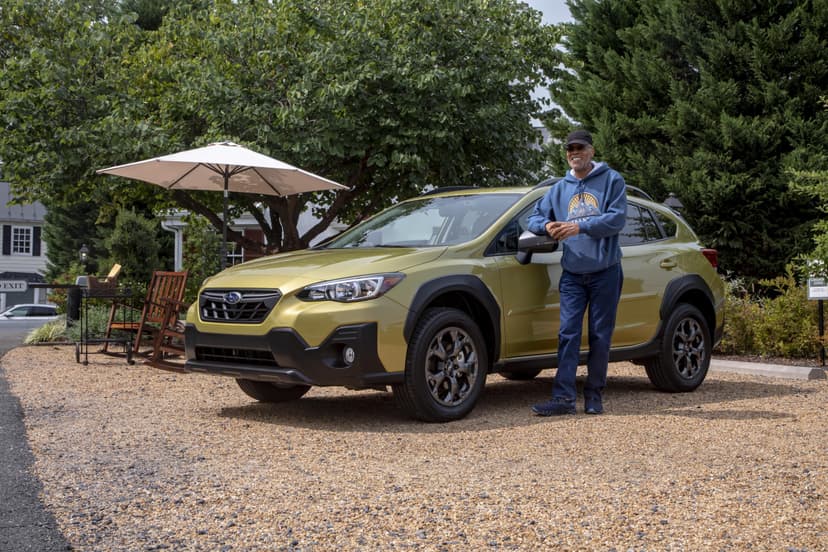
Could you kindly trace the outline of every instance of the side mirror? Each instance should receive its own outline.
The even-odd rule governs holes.
[[[533,253],[550,253],[556,251],[558,247],[558,241],[554,239],[547,234],[542,235],[538,235],[526,229],[519,237],[518,242],[518,252],[515,259],[521,264],[528,264],[531,260]]]

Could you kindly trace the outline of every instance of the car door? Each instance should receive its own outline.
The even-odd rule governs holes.
[[[501,289],[504,343],[501,348],[506,359],[557,352],[560,308],[558,286],[561,270],[560,264],[561,252],[534,255],[531,264],[520,265],[515,258],[517,236],[524,230],[532,207],[526,209],[504,228],[492,246],[499,253],[498,264],[501,277]],[[673,240],[657,222],[652,211],[629,198],[626,225],[619,236],[623,253],[624,282],[613,339],[613,348],[642,344],[652,339],[657,332],[660,320],[659,311],[664,290],[671,279],[677,276]],[[581,349],[587,346],[586,316]]]
[[[487,253],[496,256],[501,285],[502,337],[503,341],[501,349],[504,358],[515,358],[552,353],[557,350],[559,321],[559,295],[557,286],[560,275],[560,252],[536,254],[530,264],[522,265],[515,259],[518,235],[527,228],[527,221],[534,207],[534,202],[510,221],[498,235]]]
[[[679,275],[675,270],[676,266],[674,241],[657,222],[652,210],[630,198],[628,202],[627,222],[619,237],[623,252],[622,263],[624,275],[624,283],[613,336],[613,347],[631,346],[645,343],[655,336],[659,326],[661,301],[666,287],[670,280]]]

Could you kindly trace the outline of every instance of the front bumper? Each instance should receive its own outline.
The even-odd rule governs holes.
[[[356,389],[381,387],[403,382],[403,372],[387,373],[377,354],[377,323],[369,323],[341,326],[336,329],[317,347],[310,347],[293,328],[275,328],[260,336],[221,334],[201,332],[189,322],[185,327],[186,356],[185,371],[221,375],[244,379],[273,382],[284,385],[340,386]],[[351,363],[345,362],[343,353],[348,346],[357,354]]]

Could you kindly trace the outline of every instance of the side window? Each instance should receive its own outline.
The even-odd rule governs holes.
[[[641,244],[647,242],[647,230],[642,220],[641,211],[638,206],[632,203],[628,203],[627,208],[627,214],[626,223],[619,236],[619,241],[621,246],[628,246]]]
[[[14,317],[26,317],[30,315],[29,312],[29,307],[22,307],[22,306],[12,310],[10,314]]]
[[[656,212],[656,215],[667,237],[675,237],[677,230],[677,226],[675,222],[668,216],[660,212]]]
[[[659,240],[663,237],[660,229],[655,219],[651,210],[646,208],[641,208],[641,222],[645,232],[647,241]]]
[[[509,222],[505,226],[490,245],[486,252],[486,255],[493,255],[516,254],[517,250],[518,238],[522,232],[526,230],[528,226],[528,219],[533,211],[535,205],[531,204],[518,215]]]
[[[632,203],[628,203],[626,224],[620,235],[619,241],[621,246],[639,245],[651,241],[659,240],[664,237],[660,226],[651,210],[646,208],[640,207]],[[672,223],[673,235],[675,232],[675,223]],[[670,222],[669,219],[664,222]]]

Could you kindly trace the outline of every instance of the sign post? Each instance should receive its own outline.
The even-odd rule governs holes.
[[[818,327],[821,345],[820,354],[821,365],[824,367],[826,358],[825,343],[824,307],[824,300],[828,298],[828,279],[824,278],[808,278],[808,300],[818,300]]]

